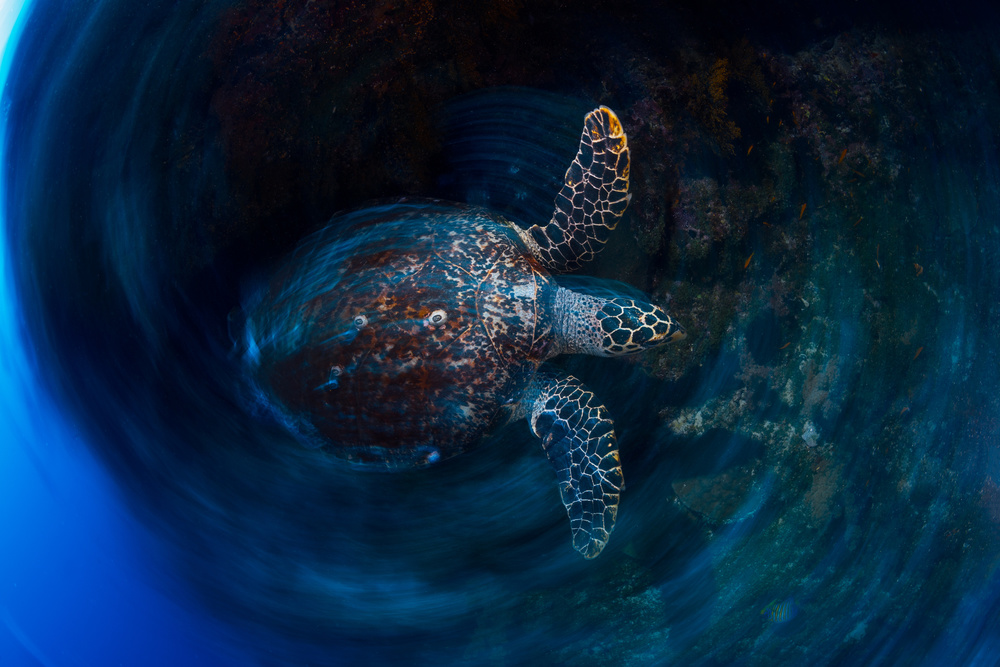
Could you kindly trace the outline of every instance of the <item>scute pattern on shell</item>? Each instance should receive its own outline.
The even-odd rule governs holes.
[[[269,357],[257,375],[262,386],[281,403],[280,408],[311,427],[343,458],[395,467],[415,465],[453,456],[477,441],[498,421],[504,404],[522,388],[545,357],[551,319],[544,311],[556,286],[526,250],[513,228],[485,213],[459,206],[424,203],[398,207],[393,217],[359,229],[353,251],[335,266],[322,269],[336,277],[333,285],[323,284],[311,263],[324,240],[314,247],[307,243],[295,256],[296,269],[272,286],[272,294],[265,302],[302,305],[292,310],[277,309],[254,316],[271,324],[272,336],[298,336],[292,345],[276,346],[288,354]],[[318,276],[315,281],[296,281],[300,275]]]

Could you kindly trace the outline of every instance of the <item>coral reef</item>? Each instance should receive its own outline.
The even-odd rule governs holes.
[[[718,525],[747,518],[757,507],[751,503],[748,508],[748,499],[753,491],[758,475],[754,468],[749,466],[730,469],[714,475],[674,481],[671,486],[679,502],[687,509],[711,524]]]
[[[556,665],[572,661],[583,665],[628,664],[645,664],[662,659],[669,654],[669,630],[652,632],[642,644],[632,640],[650,627],[666,628],[664,602],[657,588],[653,586],[651,573],[636,562],[626,558],[608,573],[601,575],[599,581],[592,581],[572,593],[568,591],[530,596],[526,611],[527,617],[541,623],[534,631],[546,632],[550,636],[568,636],[576,639],[554,651],[551,659]],[[591,634],[593,628],[603,629],[598,637]]]
[[[722,152],[730,154],[734,152],[733,142],[741,137],[741,130],[727,115],[728,98],[727,89],[731,74],[728,58],[717,58],[707,69],[703,68],[689,75],[687,83],[689,93],[688,110],[705,128]]]
[[[713,178],[682,180],[679,184],[677,197],[674,208],[674,222],[679,253],[688,261],[696,262],[707,258],[714,242],[721,244],[725,242],[731,230],[731,222],[726,205],[722,202],[718,184]]]

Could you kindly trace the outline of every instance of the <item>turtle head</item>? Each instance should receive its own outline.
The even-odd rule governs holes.
[[[595,314],[604,335],[601,346],[604,355],[613,356],[633,353],[657,347],[686,337],[686,332],[668,313],[654,304],[629,298],[620,297],[607,300]]]
[[[555,297],[555,329],[561,344],[559,352],[581,353],[603,356],[620,356],[639,352],[682,339],[686,336],[685,330],[665,311],[656,305],[642,300],[626,297],[604,298],[560,288]]]

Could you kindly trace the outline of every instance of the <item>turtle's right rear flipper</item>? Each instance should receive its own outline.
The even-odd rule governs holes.
[[[545,225],[535,225],[521,234],[533,252],[550,271],[561,272],[575,270],[594,257],[600,250],[624,213],[630,200],[629,189],[630,156],[625,133],[617,116],[611,109],[603,106],[587,114],[577,155],[566,172],[563,185],[555,199],[555,209],[551,221]]]
[[[624,486],[613,423],[605,407],[598,402],[593,393],[574,377],[538,374],[529,392],[527,409],[530,427],[535,435],[540,438],[547,457],[557,476],[561,499],[566,508],[571,524],[573,547],[590,560],[598,556],[606,544],[614,527],[621,490]]]

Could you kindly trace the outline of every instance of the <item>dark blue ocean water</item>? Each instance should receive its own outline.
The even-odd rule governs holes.
[[[997,342],[1000,242],[1000,22],[990,8],[969,4],[868,7],[680,3],[668,9],[644,3],[497,3],[474,7],[436,3],[196,2],[36,2],[0,10],[4,50],[0,271],[0,665],[289,665],[436,664],[713,665],[1000,665],[1000,410]],[[566,357],[554,365],[585,380],[614,415],[626,487],[612,540],[599,558],[587,562],[573,550],[552,472],[525,424],[512,424],[473,451],[422,470],[388,473],[359,470],[300,442],[254,406],[239,360],[239,308],[299,240],[347,208],[403,196],[450,198],[490,207],[522,223],[547,217],[586,112],[601,103],[617,110],[632,147],[632,204],[600,259],[563,283],[595,294],[617,289],[646,293],[688,328],[685,342],[629,360]]]

